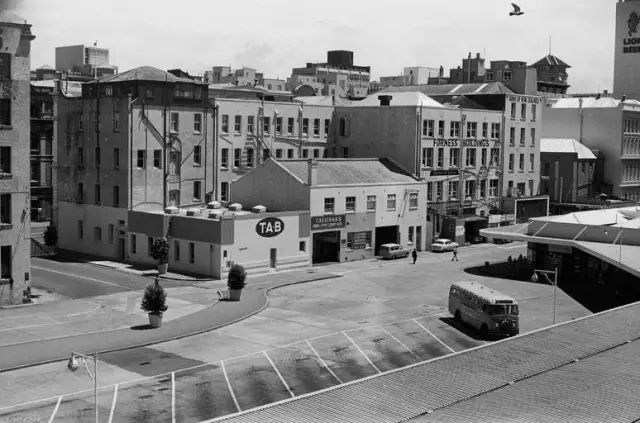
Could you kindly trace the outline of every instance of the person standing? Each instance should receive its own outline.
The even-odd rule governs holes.
[[[413,264],[415,264],[417,260],[417,253],[416,249],[413,249],[412,253],[411,253],[413,261]]]
[[[457,246],[453,248],[452,253],[453,253],[451,261],[459,261],[458,259],[457,250]]]

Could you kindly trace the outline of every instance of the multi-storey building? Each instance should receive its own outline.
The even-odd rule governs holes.
[[[353,66],[353,52],[341,50],[327,51],[327,63],[307,63],[306,67],[293,69],[292,74],[288,81],[288,89],[294,92],[301,86],[310,86],[316,95],[335,96],[346,98],[363,98],[367,95],[370,81],[370,66]]]
[[[78,250],[88,253],[127,260],[136,247],[126,235],[128,210],[163,210],[170,206],[179,207],[203,204],[213,198],[215,181],[212,142],[213,108],[208,98],[207,85],[192,80],[179,78],[153,67],[140,67],[115,76],[84,84],[81,98],[61,98],[58,102],[57,128],[58,142],[58,246],[63,249]]]
[[[30,179],[31,183],[31,222],[45,222],[51,220],[53,208],[54,170],[55,145],[54,138],[54,99],[55,81],[48,80],[31,82],[31,103],[30,107],[31,127],[30,153],[31,165]]]
[[[553,55],[549,54],[532,65],[537,71],[537,91],[545,93],[566,94],[569,87],[567,69],[571,67],[560,59]]]
[[[441,70],[437,68],[416,66],[417,67],[405,67],[402,74],[397,76],[381,76],[379,84],[380,89],[392,86],[397,86],[427,84],[430,77],[439,77]]]
[[[109,64],[109,50],[105,48],[98,48],[94,43],[94,46],[77,45],[56,47],[55,54],[55,67],[57,71],[75,73],[88,76],[95,76],[100,77],[106,75],[112,75],[117,73],[117,67]]]
[[[636,0],[617,0],[616,7],[615,42],[614,59],[613,94],[618,98],[625,96],[631,99],[640,99],[640,30],[639,26],[640,18],[640,1]]]
[[[610,194],[621,199],[640,201],[640,102],[633,100],[615,99],[610,97],[592,98],[566,98],[554,100],[548,99],[543,111],[544,119],[543,138],[574,138],[592,150],[599,150],[606,163],[604,170],[604,182],[612,185]]]
[[[3,48],[0,52],[0,282],[0,305],[21,303],[29,295],[30,239],[30,206],[29,202],[30,180],[29,176],[30,92],[30,46],[34,37],[31,33],[31,25],[12,19],[0,21],[0,44]]]

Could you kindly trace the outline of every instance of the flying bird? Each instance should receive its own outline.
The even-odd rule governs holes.
[[[518,16],[524,14],[524,12],[522,12],[520,7],[517,4],[513,3],[512,2],[513,9],[514,10],[509,13],[510,16]]]

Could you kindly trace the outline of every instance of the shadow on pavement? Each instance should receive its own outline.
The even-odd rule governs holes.
[[[441,317],[439,320],[471,338],[478,341],[485,341],[486,339],[481,336],[481,334],[472,327],[465,324],[456,320],[455,318],[451,317]]]
[[[153,327],[151,325],[147,324],[141,324],[143,325],[138,325],[130,327],[130,329],[135,330],[144,330],[153,329]]]

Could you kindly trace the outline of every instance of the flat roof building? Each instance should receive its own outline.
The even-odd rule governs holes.
[[[636,0],[618,0],[616,4],[616,17],[615,32],[613,90],[613,95],[618,98],[625,96],[631,99],[640,99],[640,34],[638,26],[640,22],[640,1]]]

